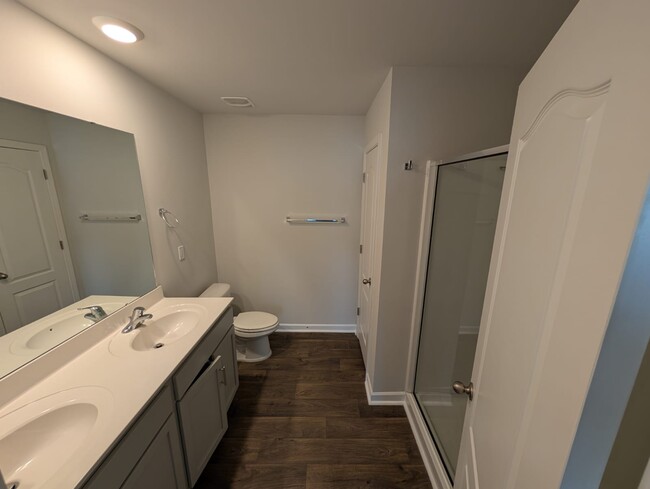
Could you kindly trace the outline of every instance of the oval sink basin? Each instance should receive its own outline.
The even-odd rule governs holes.
[[[157,350],[175,342],[182,338],[196,327],[206,311],[202,306],[195,304],[184,304],[153,309],[146,312],[153,314],[153,318],[145,321],[143,325],[128,333],[117,333],[109,345],[109,350],[116,355],[120,356],[134,352],[143,352]]]
[[[136,330],[136,335],[131,345],[134,350],[142,351],[154,349],[160,345],[168,344],[173,342],[186,334],[196,326],[200,317],[199,313],[195,311],[185,310],[173,312],[159,319],[154,319]]]
[[[94,323],[82,316],[77,315],[72,317],[64,319],[44,328],[32,336],[25,342],[25,346],[29,349],[47,349],[59,344],[66,339],[88,327]]]
[[[112,409],[112,397],[108,391],[102,388],[89,386],[63,391],[28,404],[0,418],[0,469],[9,487],[14,484],[23,489],[36,487],[47,481],[58,472],[65,470],[65,465],[74,459],[79,450],[82,450],[97,428]]]
[[[74,310],[67,312],[64,316],[59,315],[55,320],[45,318],[29,325],[25,332],[20,332],[17,339],[11,344],[10,351],[15,354],[26,355],[32,355],[36,352],[44,352],[58,345],[92,325],[94,321],[84,318],[84,314],[88,311],[80,311]],[[100,304],[108,314],[110,314],[125,305],[124,302],[112,302]]]

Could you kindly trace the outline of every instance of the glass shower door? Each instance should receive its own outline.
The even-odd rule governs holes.
[[[454,381],[470,382],[488,273],[506,162],[507,152],[496,155],[451,163],[438,166],[432,227],[418,355],[414,393],[451,480],[454,478],[468,396],[455,394],[451,387]]]

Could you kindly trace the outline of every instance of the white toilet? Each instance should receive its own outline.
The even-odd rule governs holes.
[[[243,312],[234,318],[234,330],[236,338],[237,354],[237,360],[243,362],[260,362],[269,358],[272,353],[269,342],[269,335],[277,329],[279,322],[278,318],[274,315],[269,313],[256,311]],[[225,283],[214,283],[203,292],[200,297],[228,297],[230,293],[230,285]]]

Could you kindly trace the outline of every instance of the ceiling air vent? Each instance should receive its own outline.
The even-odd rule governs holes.
[[[254,107],[254,105],[250,99],[246,97],[221,97],[221,100],[225,102],[228,105],[234,107],[243,108]]]

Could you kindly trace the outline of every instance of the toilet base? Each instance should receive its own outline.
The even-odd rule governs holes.
[[[264,361],[270,357],[272,353],[269,341],[269,334],[252,338],[243,338],[236,336],[237,361],[251,363]]]

